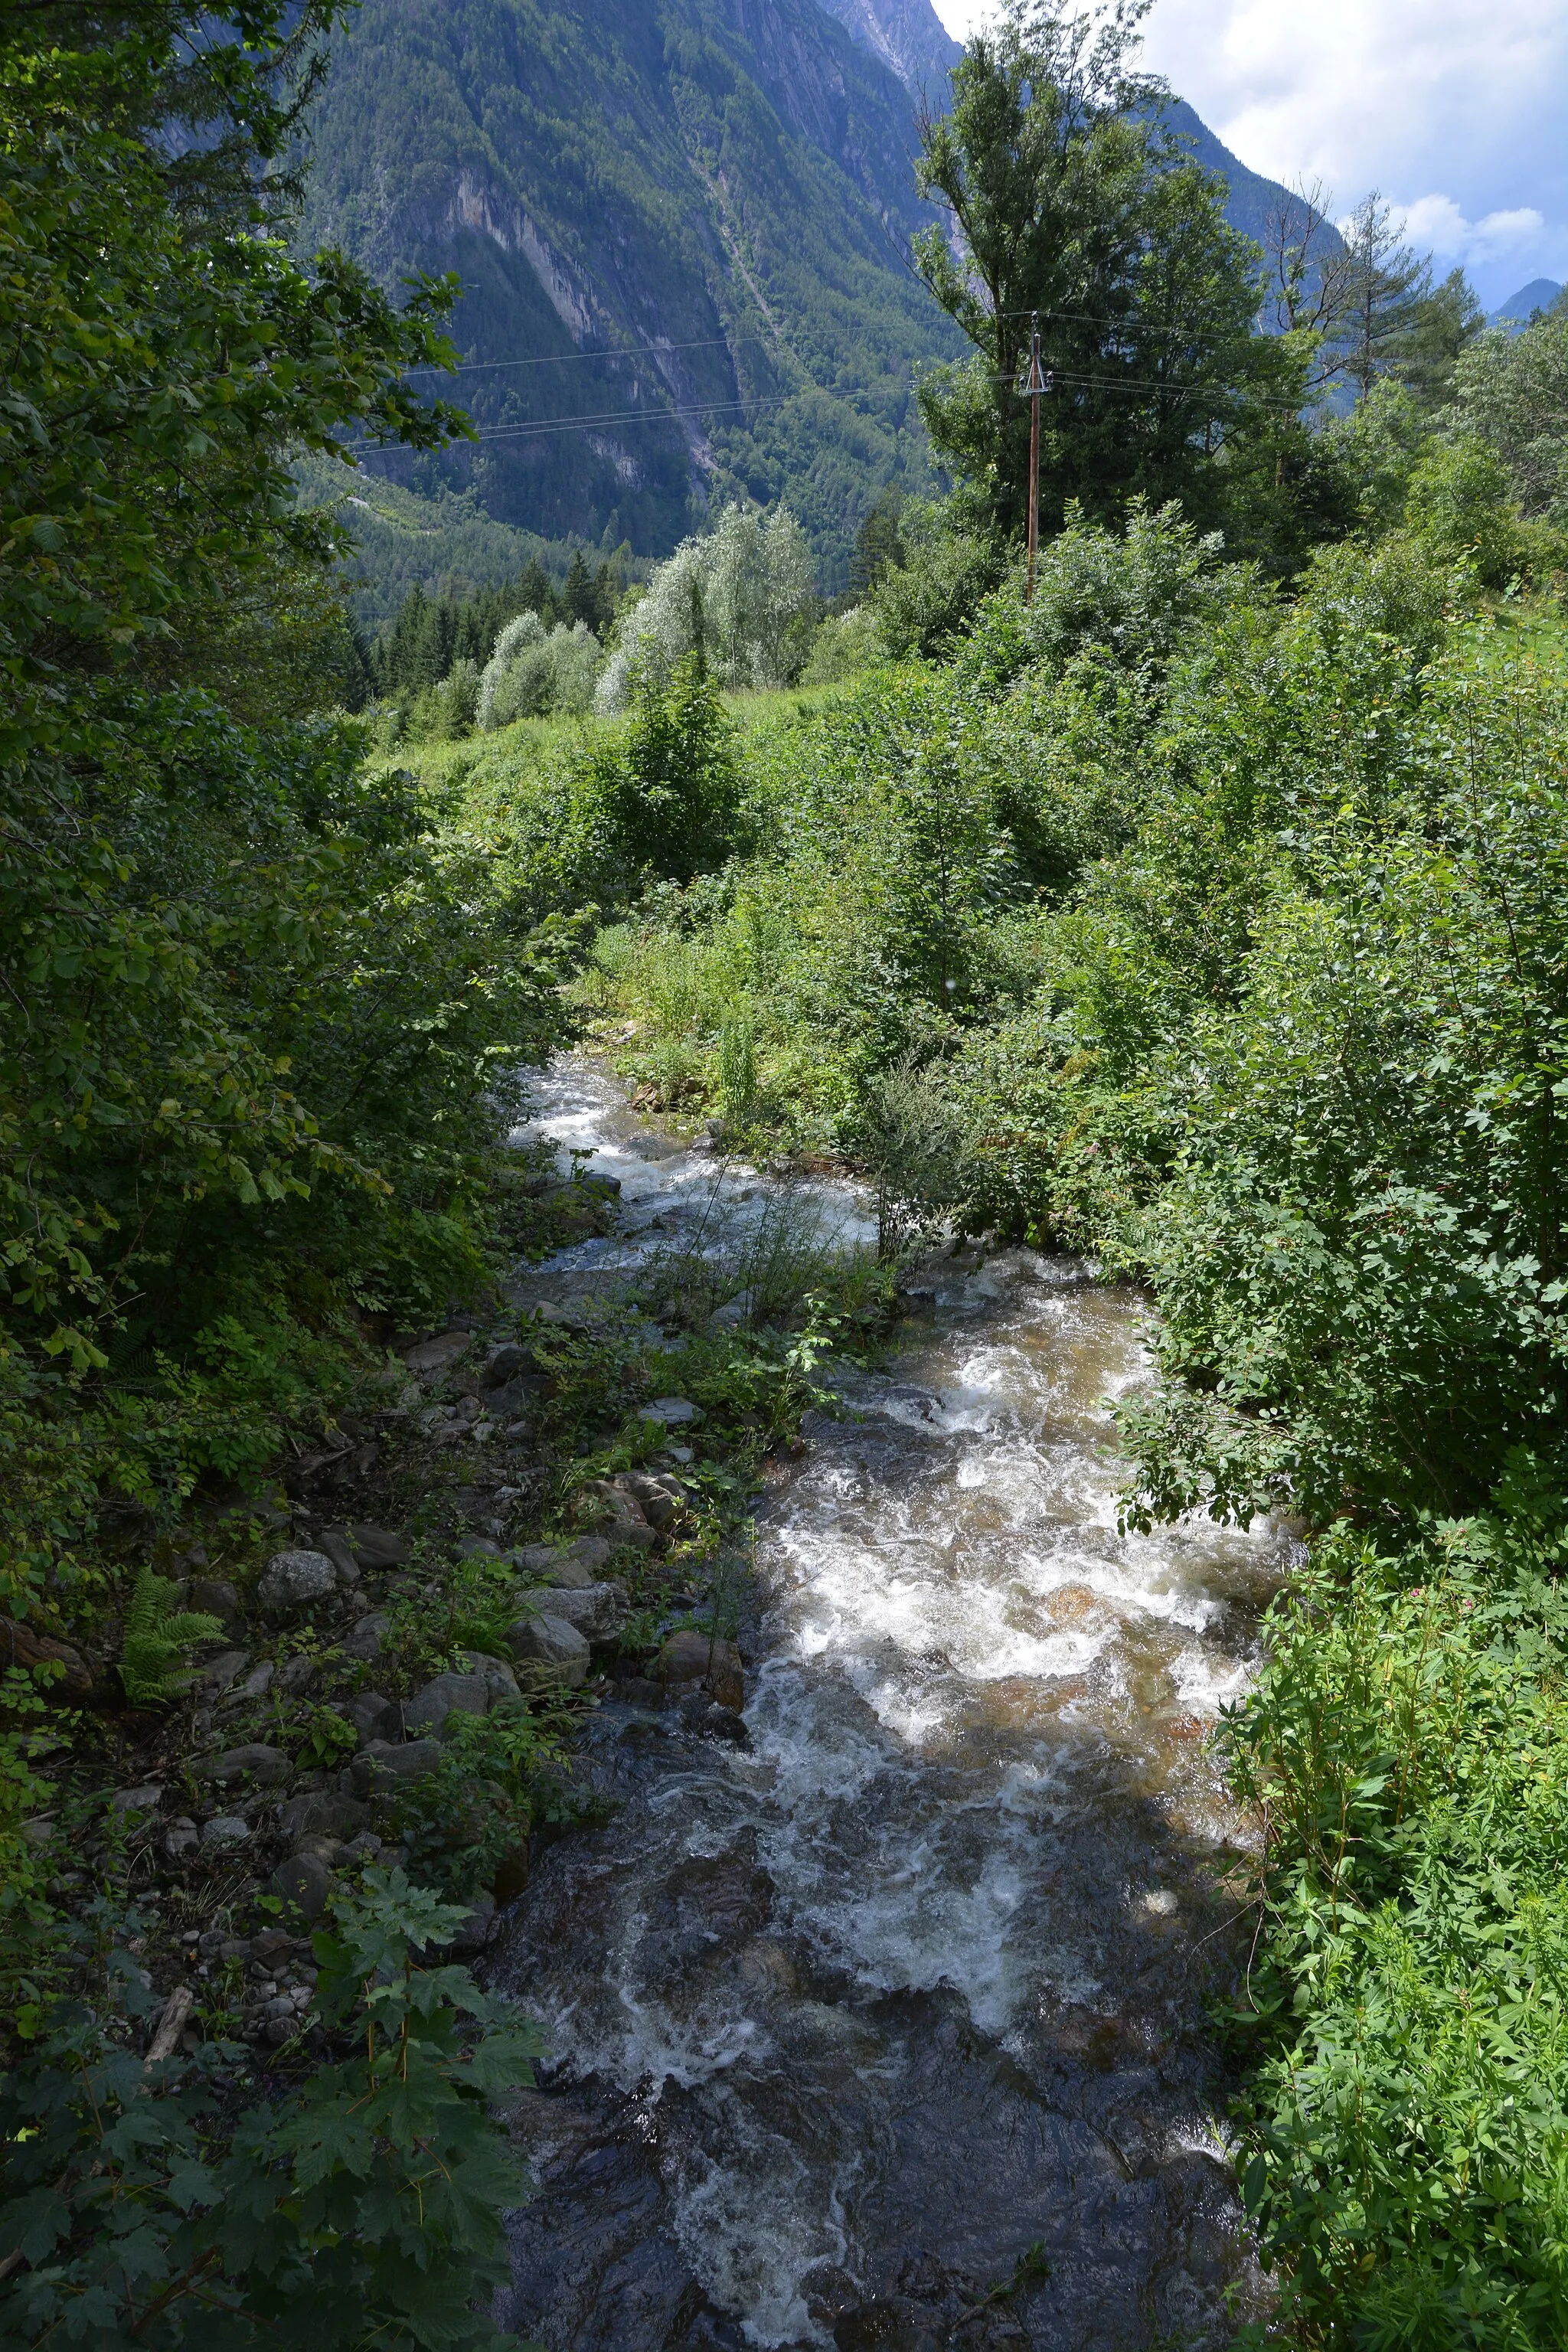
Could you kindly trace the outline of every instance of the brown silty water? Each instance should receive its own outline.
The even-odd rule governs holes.
[[[677,1716],[609,1703],[593,1719],[589,1767],[618,1808],[607,1827],[553,1848],[503,1924],[492,1974],[546,2028],[552,2059],[512,2117],[539,2188],[512,2226],[513,2281],[497,2319],[554,2352],[684,2352],[684,2347],[1027,2347],[1057,2352],[1222,2346],[1263,2299],[1226,2160],[1225,2083],[1204,2005],[1244,1964],[1252,1926],[1227,1875],[1251,1843],[1205,1742],[1222,1702],[1246,1686],[1258,1608],[1286,1566],[1283,1542],[1195,1524],[1122,1538],[1114,1503],[1123,1475],[1105,1402],[1147,1377],[1136,1297],[1096,1283],[1083,1265],[1017,1249],[932,1261],[896,1362],[847,1382],[838,1412],[811,1416],[804,1461],[760,1506],[743,1748],[696,1737]],[[538,1124],[623,1180],[624,1231],[542,1268],[533,1295],[621,1279],[647,1251],[698,1234],[715,1249],[768,1198],[754,1173],[719,1181],[711,1160],[635,1118],[604,1074],[566,1063],[539,1082]],[[865,1237],[864,1207],[847,1188],[820,1190],[844,1246]]]

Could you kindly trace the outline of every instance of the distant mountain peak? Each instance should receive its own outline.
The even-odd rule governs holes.
[[[1549,310],[1564,289],[1556,282],[1541,276],[1523,286],[1489,314],[1489,324],[1508,326],[1517,332],[1529,324],[1532,312]]]
[[[945,77],[963,54],[962,46],[946,32],[929,0],[819,0],[819,5],[848,31],[854,39],[887,65],[916,97],[927,92],[937,101]]]

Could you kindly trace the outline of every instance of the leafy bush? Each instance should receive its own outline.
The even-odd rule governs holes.
[[[679,660],[666,682],[651,675],[640,687],[628,727],[614,761],[599,763],[608,813],[620,848],[634,870],[685,881],[701,868],[722,863],[737,814],[738,782],[734,755],[734,732],[700,654]]]
[[[1470,565],[1485,587],[1500,587],[1528,564],[1528,541],[1512,507],[1509,475],[1500,457],[1481,441],[1467,440],[1435,446],[1413,469],[1406,494],[1405,521],[1414,537],[1436,561]]]
[[[910,501],[901,509],[900,528],[905,560],[886,572],[868,601],[881,637],[893,659],[943,657],[971,627],[983,598],[1000,583],[1008,565],[1004,544],[964,525],[961,518],[933,502]]]
[[[1024,604],[1022,582],[1015,580],[985,599],[961,656],[962,670],[1000,684],[1037,663],[1059,673],[1073,655],[1091,646],[1102,649],[1125,669],[1135,671],[1165,663],[1200,623],[1210,622],[1257,588],[1248,568],[1220,562],[1223,541],[1218,533],[1200,535],[1173,502],[1155,511],[1142,499],[1131,500],[1121,533],[1088,522],[1076,504],[1069,506],[1064,529],[1041,554],[1033,604]]]
[[[231,2116],[214,2070],[239,2054],[218,2047],[149,2067],[132,2042],[153,2008],[125,1953],[110,1955],[104,2000],[57,2008],[0,2089],[0,2246],[27,2258],[0,2284],[0,2334],[18,2346],[85,2337],[104,2347],[212,2346],[223,2352],[305,2337],[326,2347],[398,2344],[434,2352],[480,2352],[502,2343],[474,2302],[506,2276],[502,2216],[526,2191],[487,2103],[531,2078],[538,2039],[458,1967],[419,1968],[415,1954],[450,1937],[463,1916],[394,1872],[369,1871],[362,1895],[337,1897],[331,1927],[317,1936],[319,2014],[343,2047],[283,2103]]]
[[[458,1898],[471,1899],[494,1885],[500,1865],[527,1848],[539,1825],[562,1826],[586,1819],[595,1805],[591,1792],[574,1785],[559,1723],[503,1700],[485,1715],[450,1717],[440,1761],[398,1801],[396,1828],[417,1879]]]
[[[558,623],[548,634],[537,613],[525,612],[502,628],[479,683],[474,716],[481,731],[508,726],[520,718],[585,711],[591,704],[601,659],[598,641],[585,623]]]
[[[1508,469],[1511,489],[1525,517],[1568,528],[1568,309],[1560,299],[1516,335],[1498,327],[1479,335],[1459,355],[1454,373],[1454,419],[1462,436],[1478,437],[1495,452]]]
[[[1558,1662],[1568,1622],[1558,1578],[1565,1560],[1560,1478],[1518,1458],[1497,1514],[1438,1527],[1419,1549],[1388,1556],[1347,1531],[1327,1546],[1271,1619],[1271,1657],[1257,1690],[1226,1721],[1239,1790],[1267,1810],[1270,1838],[1264,1890],[1270,1929],[1237,2021],[1258,2054],[1247,2102],[1253,2147],[1243,2186],[1268,2253],[1290,2265],[1288,2307],[1316,2341],[1402,2352],[1449,2352],[1481,2344],[1544,2351],[1568,2329],[1564,2164],[1568,2155],[1568,2048],[1560,1989],[1568,1949],[1568,1728]]]
[[[801,673],[800,683],[805,686],[834,684],[874,667],[888,658],[888,652],[875,614],[863,604],[823,619],[813,641],[810,655]]]

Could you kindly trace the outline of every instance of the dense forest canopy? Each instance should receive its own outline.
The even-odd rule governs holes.
[[[1568,308],[1484,329],[1465,290],[1407,251],[1370,197],[1336,243],[1303,197],[1266,249],[1225,218],[1134,69],[1125,11],[1085,24],[1022,5],[972,45],[924,130],[923,183],[958,224],[919,247],[927,284],[973,355],[921,384],[952,491],[892,461],[913,385],[879,379],[857,445],[837,393],[781,393],[787,432],[724,445],[723,498],[649,576],[539,510],[528,561],[389,598],[366,632],[341,570],[348,538],[331,489],[366,443],[437,461],[471,429],[447,383],[458,287],[415,275],[393,299],[357,261],[299,248],[312,113],[330,127],[333,0],[100,9],[47,4],[0,18],[0,2317],[8,2341],[467,2347],[503,2341],[475,2299],[505,2275],[500,2214],[523,2197],[489,2103],[525,2079],[530,2041],[454,1955],[477,1897],[495,1903],[538,1825],[578,1821],[565,1741],[577,1697],[518,1686],[538,1597],[516,1547],[417,1514],[458,1489],[456,1446],[496,1449],[510,1522],[536,1538],[643,1473],[637,1412],[672,1362],[710,1423],[685,1576],[734,1533],[767,1444],[795,1427],[828,1348],[897,1314],[910,1257],[959,1232],[1084,1254],[1156,1307],[1157,1380],[1121,1409],[1128,1524],[1274,1513],[1299,1528],[1308,1562],[1269,1612],[1269,1655],[1218,1738],[1267,1834],[1246,1868],[1254,1956],[1226,2021],[1244,2071],[1240,2173],[1258,2239],[1279,2282],[1277,2341],[1409,2351],[1560,2345],[1568,2330],[1563,2165],[1568,2067],[1556,1990],[1568,1930],[1568,1733],[1561,1685],[1568,1413]],[[518,1251],[602,1231],[605,1197],[508,1148],[521,1072],[587,1034],[668,1116],[707,1119],[729,1150],[859,1175],[875,1191],[881,1258],[826,1307],[782,1295],[735,1331],[698,1319],[653,1367],[627,1343],[518,1323],[469,1390],[431,1402]],[[373,1570],[363,1525],[322,1534],[337,1554],[276,1547],[316,1481],[402,1463],[417,1570],[388,1583],[363,1656],[338,1620]],[[1021,563],[1028,409],[1018,362],[1037,313],[1054,387],[1043,425],[1045,545],[1032,596]],[[677,44],[714,157],[765,137],[732,57]],[[440,1742],[372,1736],[427,1675],[506,1694]],[[829,451],[813,493],[846,524],[843,559],[778,495],[790,449]],[[626,1658],[641,1671],[673,1599],[650,1520]],[[397,1748],[410,1782],[356,1853],[363,1750]],[[223,1815],[157,1813],[210,1766],[246,1787]],[[857,211],[821,349],[853,310],[866,223]],[[241,1977],[314,1949],[291,1989],[242,2002]],[[270,1649],[259,1682],[222,1685],[233,1632]],[[289,1577],[321,1574],[319,1611],[280,1632]]]

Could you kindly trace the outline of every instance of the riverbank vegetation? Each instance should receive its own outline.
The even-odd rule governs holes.
[[[338,257],[291,255],[289,152],[333,9],[259,5],[240,11],[32,9],[0,30],[0,292],[9,357],[0,422],[0,2333],[7,2343],[477,2345],[496,2341],[481,2300],[503,2273],[501,2213],[525,2192],[500,2122],[535,2040],[467,1973],[497,1897],[522,1883],[536,1842],[592,1807],[570,1759],[591,1663],[655,1667],[674,1626],[695,1727],[733,1718],[700,1685],[729,1658],[710,1591],[736,1589],[736,1528],[764,1456],[799,1417],[831,1319],[775,1341],[637,1313],[597,1328],[497,1287],[517,1265],[605,1226],[609,1193],[506,1147],[520,1076],[570,1029],[559,988],[585,920],[574,896],[530,888],[405,772],[369,763],[331,520],[297,499],[290,462],[363,434],[430,447],[463,424],[408,384],[445,363],[447,286],[416,283],[395,304]],[[876,1278],[849,1318],[883,1312]]]
[[[1245,2189],[1296,2342],[1428,2351],[1563,2341],[1568,2084],[1558,1976],[1568,1901],[1563,1129],[1568,1114],[1567,314],[1489,334],[1369,229],[1356,310],[1257,325],[1257,266],[1192,168],[1173,165],[1119,51],[975,45],[929,171],[952,194],[1002,157],[1045,205],[1000,310],[1110,304],[1130,368],[1195,271],[1210,355],[1175,440],[1115,431],[1115,378],[1080,337],[1053,391],[1050,538],[1026,600],[1009,339],[927,389],[932,432],[961,476],[949,497],[873,508],[847,596],[817,602],[789,517],[732,509],[643,585],[612,560],[486,571],[474,593],[405,599],[371,645],[336,600],[331,500],[299,501],[290,466],[363,434],[433,447],[462,421],[407,385],[445,361],[443,286],[384,295],[339,258],[289,254],[287,154],[330,11],[262,5],[213,18],[200,71],[182,44],[195,13],[109,23],[43,7],[1,33],[0,288],[16,355],[2,412],[0,1611],[0,1989],[8,2025],[0,2314],[16,2340],[248,2344],[309,2324],[326,2342],[479,2346],[515,2176],[493,2113],[527,2074],[528,2042],[462,1968],[542,1838],[592,1807],[571,1756],[591,1646],[640,1688],[682,1632],[699,1635],[692,1726],[725,1737],[740,1528],[752,1483],[815,1393],[816,1364],[889,1314],[902,1249],[943,1225],[1088,1253],[1158,1300],[1158,1382],[1123,1410],[1130,1527],[1190,1511],[1296,1518],[1312,1562],[1272,1612],[1268,1665],[1221,1738],[1266,1830],[1252,1960],[1227,2020],[1247,2068]],[[607,1189],[509,1144],[521,1069],[586,1031],[652,1106],[749,1156],[863,1171],[878,1189],[884,1264],[834,1278],[805,1236],[763,1230],[755,1264],[671,1268],[606,1322],[531,1296],[518,1269],[614,1215]],[[1110,201],[1142,225],[1088,288],[1057,284],[1047,216]],[[1337,417],[1310,400],[1348,372],[1360,396]],[[1320,262],[1275,256],[1298,294]]]

